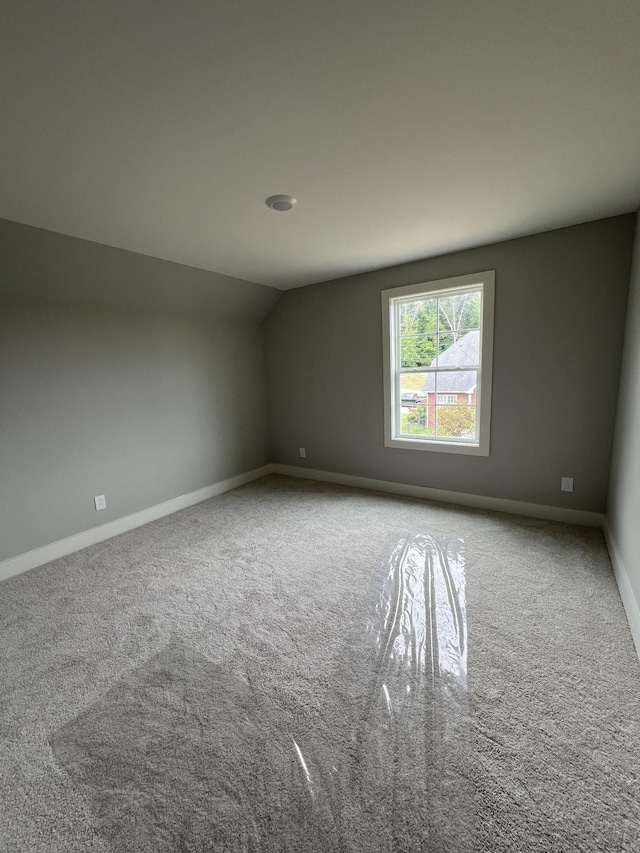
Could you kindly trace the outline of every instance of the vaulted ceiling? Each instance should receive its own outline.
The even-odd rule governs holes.
[[[47,0],[6,0],[0,8],[0,115],[0,217],[282,288],[293,287],[476,245],[635,210],[640,204],[640,3],[636,0],[361,0],[179,0],[80,0],[58,3]],[[290,193],[299,201],[291,212],[275,213],[264,202],[274,193]]]

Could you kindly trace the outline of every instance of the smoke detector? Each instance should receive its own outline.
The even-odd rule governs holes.
[[[286,212],[291,210],[297,201],[295,198],[289,195],[274,195],[266,199],[266,204],[271,209],[280,212]]]

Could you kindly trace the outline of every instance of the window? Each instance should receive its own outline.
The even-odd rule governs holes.
[[[387,290],[382,292],[383,318],[385,424],[385,445],[391,447],[482,455],[489,454],[495,272],[489,271],[481,273]]]

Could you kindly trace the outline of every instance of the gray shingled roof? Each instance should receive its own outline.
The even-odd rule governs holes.
[[[440,354],[439,358],[432,361],[431,366],[452,366],[479,363],[479,352],[480,334],[478,329],[468,332],[455,343]],[[462,372],[440,373],[438,377],[437,394],[450,393],[472,393],[477,383],[477,376],[475,371],[460,371]],[[429,372],[423,387],[423,394],[435,393],[435,374]]]

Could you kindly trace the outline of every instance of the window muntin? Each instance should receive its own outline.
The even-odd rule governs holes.
[[[389,446],[488,455],[489,445],[491,373],[493,325],[494,272],[479,274],[383,291],[385,367],[385,444]]]

